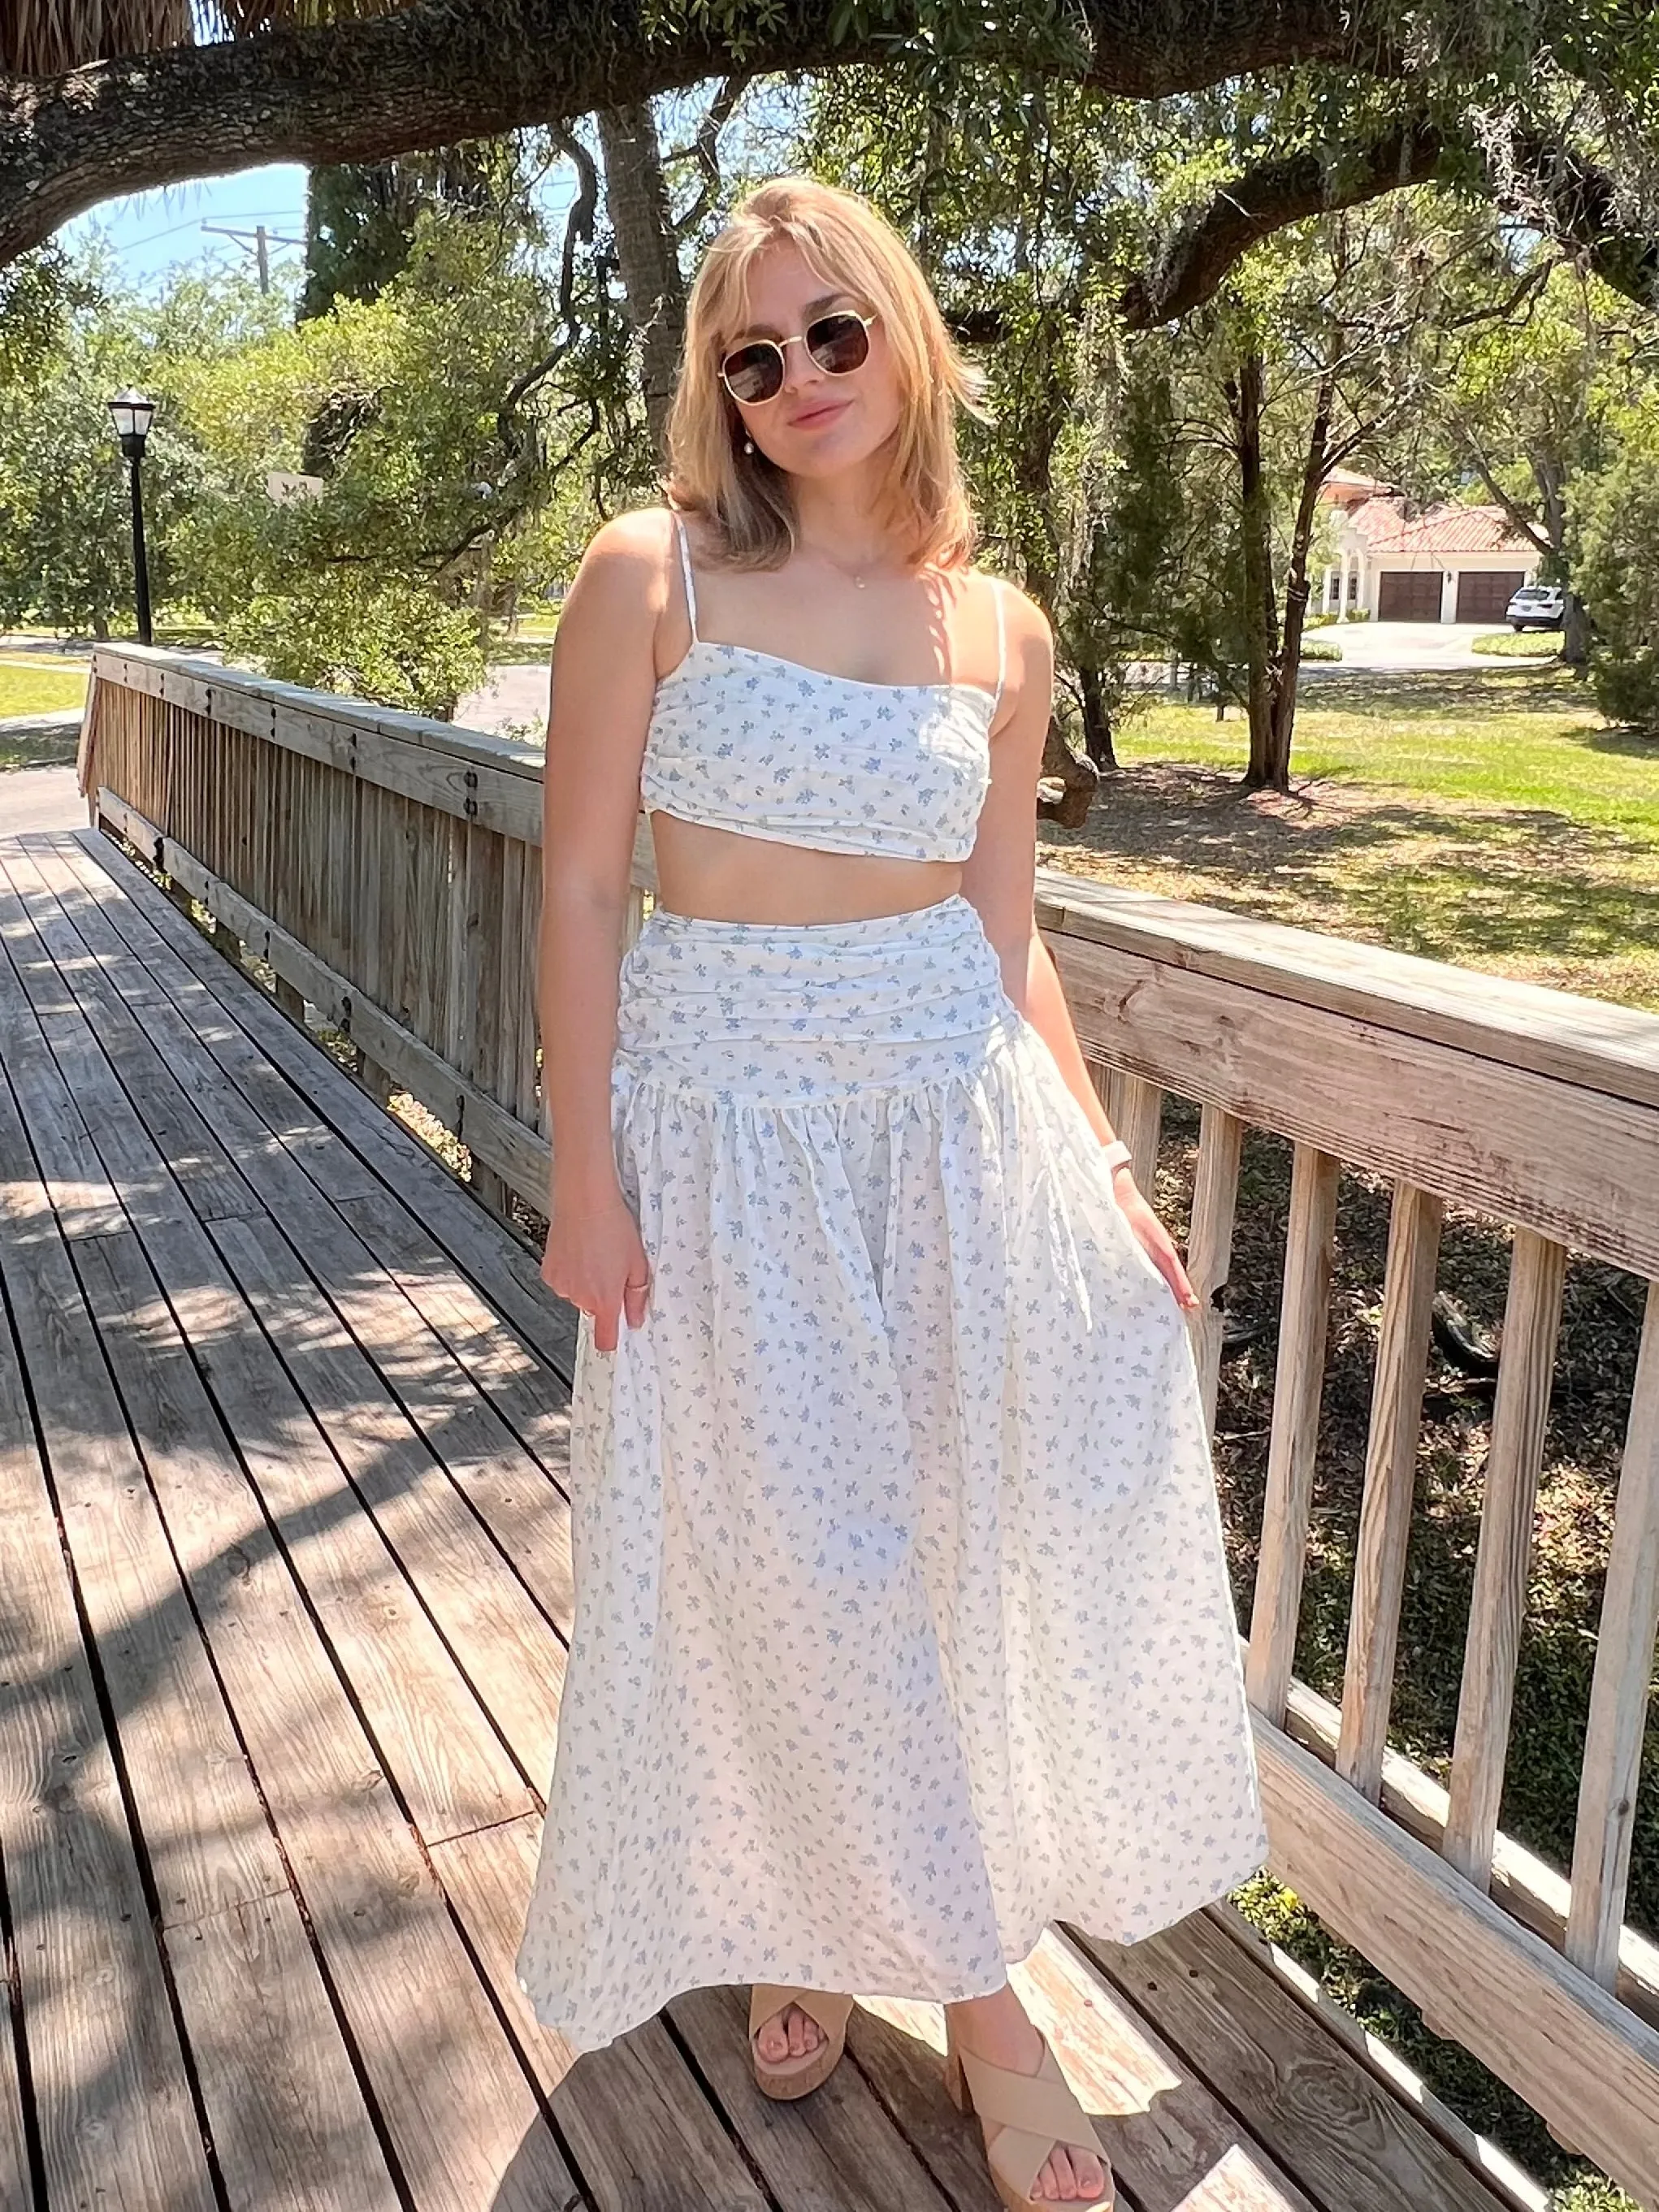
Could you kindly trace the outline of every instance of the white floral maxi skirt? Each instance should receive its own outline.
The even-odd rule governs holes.
[[[756,1981],[945,2001],[992,1991],[1055,1918],[1123,1942],[1163,1928],[1248,1877],[1267,1853],[1216,1497],[1186,1322],[1116,1205],[1098,1140],[1041,1036],[1009,1000],[976,909],[960,894],[914,914],[808,927],[709,921],[655,909],[623,960],[612,1092],[617,1159],[653,1273],[647,1320],[604,1354],[580,1322],[573,1406],[571,1481],[575,1611],[553,1777],[517,1974],[539,2018],[579,2050],[602,2046],[690,1987]]]

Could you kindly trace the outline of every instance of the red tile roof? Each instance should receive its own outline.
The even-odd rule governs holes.
[[[1370,556],[1394,554],[1514,553],[1534,556],[1536,548],[1512,528],[1502,509],[1496,506],[1468,506],[1449,502],[1425,508],[1413,518],[1407,515],[1404,501],[1397,497],[1373,497],[1352,511],[1348,521],[1364,539]]]

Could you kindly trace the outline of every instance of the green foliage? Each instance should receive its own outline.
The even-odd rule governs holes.
[[[0,621],[12,626],[27,620],[103,638],[130,618],[132,606],[131,511],[128,474],[106,410],[108,397],[148,368],[144,332],[136,319],[110,302],[98,314],[77,313],[61,330],[57,349],[0,416]],[[198,459],[163,414],[152,434],[143,474],[153,592],[159,601],[173,587],[173,538],[199,484]]]
[[[502,217],[514,200],[517,164],[512,140],[479,142],[380,163],[339,165],[313,170],[307,192],[306,273],[297,312],[302,319],[325,314],[338,298],[369,301],[409,264],[420,216],[430,210],[479,218]]]
[[[258,592],[232,612],[225,625],[225,644],[232,659],[255,659],[273,677],[311,687],[360,696],[417,713],[448,717],[459,696],[482,683],[486,670],[477,617],[469,610],[444,604],[416,579],[355,568],[326,572],[299,565],[282,580],[287,587]]]
[[[1590,676],[1600,706],[1612,720],[1659,733],[1659,399],[1652,398],[1620,412],[1617,457],[1580,489],[1574,509],[1581,550],[1579,573],[1584,594],[1593,611],[1596,627]]]

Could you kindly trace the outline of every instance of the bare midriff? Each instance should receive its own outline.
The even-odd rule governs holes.
[[[833,852],[787,843],[680,818],[657,809],[649,814],[659,876],[658,902],[675,913],[700,919],[793,925],[853,921],[918,909],[939,902],[959,890],[963,872],[962,863]]]

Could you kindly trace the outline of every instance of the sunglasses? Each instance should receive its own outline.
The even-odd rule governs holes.
[[[862,316],[850,311],[837,311],[817,319],[804,332],[781,341],[758,339],[726,354],[720,364],[720,377],[733,399],[744,406],[763,404],[776,398],[784,386],[787,345],[802,342],[813,362],[829,375],[848,375],[866,363],[869,352],[868,325],[878,319],[877,315]]]

